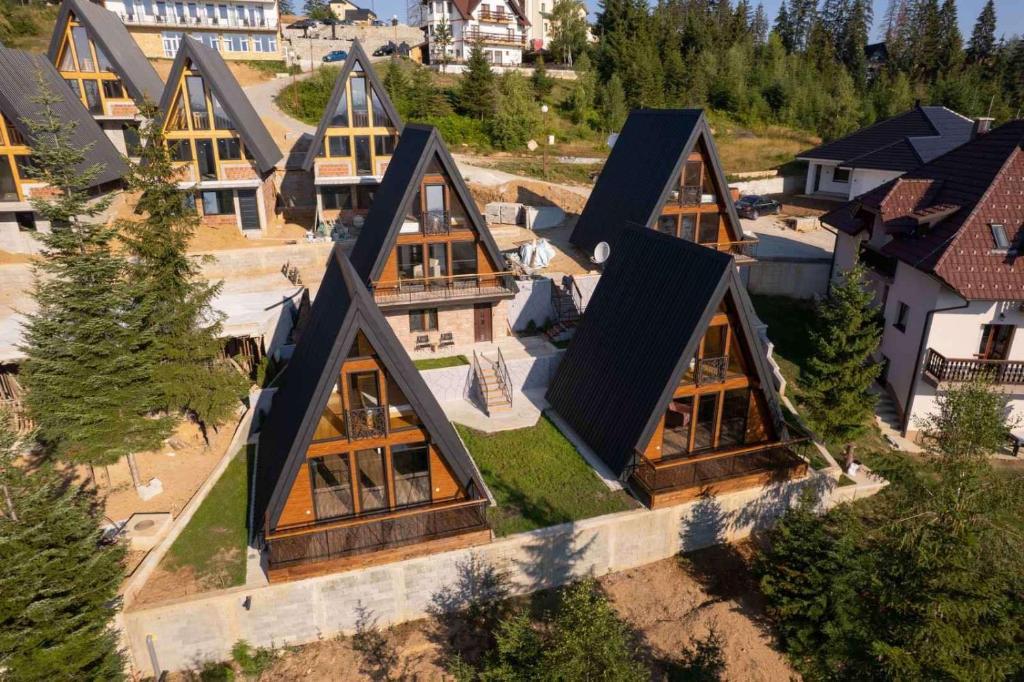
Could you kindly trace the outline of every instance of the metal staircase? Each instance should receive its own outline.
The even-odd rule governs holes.
[[[492,360],[474,350],[473,355],[473,370],[476,384],[482,406],[490,417],[497,413],[510,411],[513,405],[513,396],[511,380],[506,363],[499,347],[496,359]]]

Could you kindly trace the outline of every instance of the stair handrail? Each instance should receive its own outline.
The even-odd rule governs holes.
[[[497,350],[498,355],[498,359],[496,368],[496,372],[499,384],[510,407],[513,405],[513,395],[511,381],[507,366],[499,346]]]
[[[572,289],[570,293],[579,316],[582,317],[584,310],[583,296],[581,290],[579,289],[577,280],[573,277],[571,280]]]
[[[482,374],[482,369],[479,362],[477,352],[474,348],[473,353],[473,373],[476,378],[477,382],[484,405],[486,406],[488,401],[487,386]]]

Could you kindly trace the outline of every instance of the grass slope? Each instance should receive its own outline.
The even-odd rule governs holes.
[[[455,356],[419,359],[413,361],[414,366],[421,371],[467,365],[471,364],[465,355],[455,355]]]
[[[211,588],[222,588],[244,584],[246,572],[247,522],[247,496],[250,452],[242,448],[234,457],[181,534],[172,545],[165,560],[167,567],[172,570],[192,567],[198,582]]]
[[[598,478],[579,453],[546,416],[542,416],[535,426],[523,429],[487,434],[456,424],[458,430],[499,505],[488,510],[489,520],[496,535],[502,536],[634,508],[638,505],[625,491],[610,491]]]

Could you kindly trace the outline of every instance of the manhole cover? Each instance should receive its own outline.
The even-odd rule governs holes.
[[[143,520],[136,523],[133,527],[133,531],[144,531],[149,529],[155,526],[155,522],[152,520]]]

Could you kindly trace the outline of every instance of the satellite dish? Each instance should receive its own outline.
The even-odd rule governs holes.
[[[618,140],[619,134],[617,133],[612,133],[608,135],[606,140],[606,144],[608,148],[612,148]]]
[[[610,256],[610,247],[608,243],[602,241],[596,245],[592,259],[594,263],[600,264],[604,263]]]

